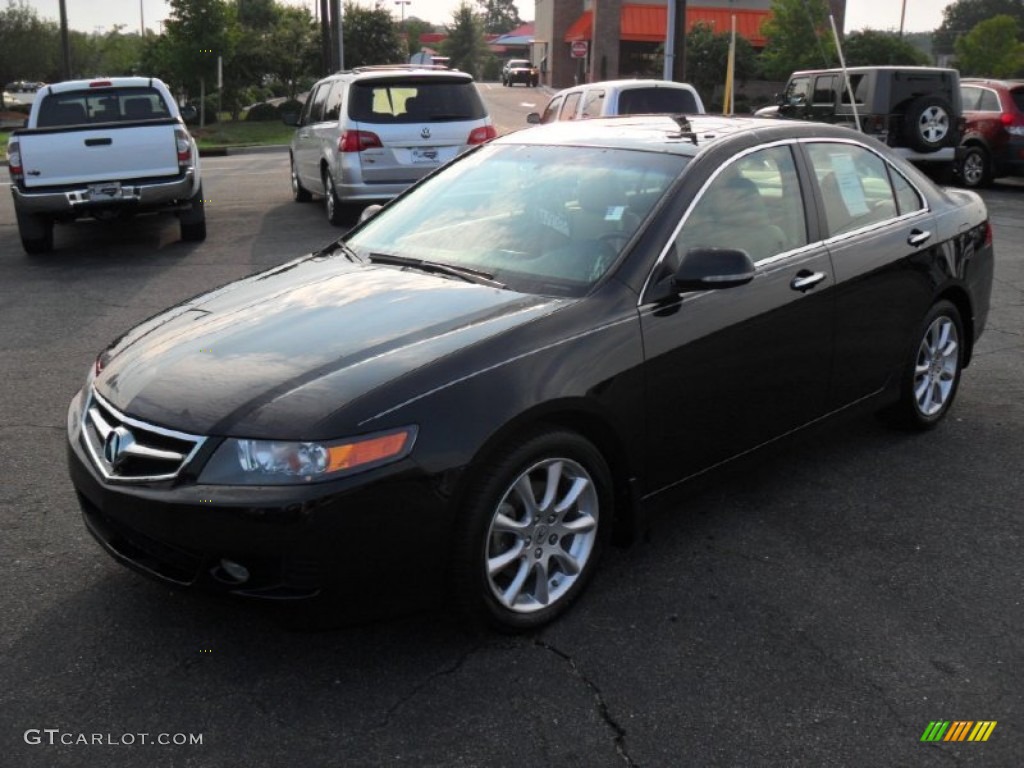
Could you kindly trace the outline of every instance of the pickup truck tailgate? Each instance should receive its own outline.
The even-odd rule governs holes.
[[[24,186],[28,189],[122,180],[177,176],[179,171],[174,122],[152,125],[126,124],[73,129],[24,131],[18,135],[24,171]]]

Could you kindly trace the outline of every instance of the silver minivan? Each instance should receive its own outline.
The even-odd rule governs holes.
[[[622,79],[589,83],[565,89],[555,94],[550,100],[543,113],[529,113],[526,121],[532,124],[630,114],[704,114],[705,109],[699,94],[691,84],[653,79]]]
[[[285,121],[297,127],[290,148],[291,184],[294,199],[304,203],[314,194],[325,197],[327,218],[334,224],[343,223],[343,206],[389,199],[471,146],[488,141],[497,135],[492,122],[470,74],[441,67],[409,65],[389,65],[359,68],[329,76],[315,84],[299,116],[286,116]]]

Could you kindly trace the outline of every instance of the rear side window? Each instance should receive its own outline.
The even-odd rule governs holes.
[[[171,112],[159,92],[150,87],[135,88],[108,88],[66,92],[46,96],[40,107],[37,122],[38,127],[54,127],[168,118]]]
[[[998,96],[995,91],[984,89],[983,88],[979,102],[979,110],[989,112],[1000,112],[1001,108]]]
[[[352,86],[348,112],[350,118],[358,122],[383,123],[449,122],[479,120],[487,117],[486,109],[472,81],[411,79],[407,80],[378,80],[356,83]]]
[[[895,218],[899,213],[886,164],[881,158],[861,147],[834,143],[808,144],[808,152],[824,205],[829,237]],[[913,210],[912,191],[902,190],[902,205]]]
[[[576,115],[577,107],[580,101],[581,96],[581,92],[575,92],[569,94],[566,98],[564,106],[559,116],[559,120],[572,120],[576,119]]]
[[[675,88],[653,87],[651,88],[638,88],[626,90],[621,93],[619,98],[618,113],[623,114],[687,113],[692,114],[700,111],[692,93],[688,90]]]
[[[602,107],[606,92],[602,89],[591,89],[586,92],[583,102],[581,117],[585,118],[600,117],[602,113]]]
[[[1024,88],[1010,90],[1010,95],[1018,111],[1024,112]]]
[[[961,86],[961,93],[962,106],[965,111],[977,111],[981,93],[981,89],[973,86]]]

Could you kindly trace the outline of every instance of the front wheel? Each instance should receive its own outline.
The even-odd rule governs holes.
[[[945,417],[952,405],[958,390],[964,357],[964,333],[962,319],[955,305],[943,299],[936,303],[924,318],[915,337],[916,341],[901,382],[900,400],[883,414],[898,427],[922,430],[933,428]]]
[[[987,186],[991,183],[992,177],[991,163],[988,154],[981,146],[970,146],[965,149],[958,172],[961,185],[967,188],[975,189]]]
[[[609,469],[599,450],[578,434],[560,430],[543,431],[508,449],[479,469],[467,496],[456,534],[453,578],[458,605],[469,617],[507,631],[524,631],[540,627],[563,613],[582,591],[592,575],[611,528],[613,494]]]

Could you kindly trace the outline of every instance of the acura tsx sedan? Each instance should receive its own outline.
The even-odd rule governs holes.
[[[748,118],[642,116],[552,124],[498,138],[435,172],[324,249],[183,302],[130,330],[101,352],[68,412],[69,466],[87,528],[114,558],[157,579],[252,597],[321,601],[353,611],[384,601],[442,600],[471,619],[512,631],[537,628],[563,612],[585,588],[613,531],[628,533],[646,504],[687,480],[835,413],[864,403],[904,428],[933,428],[949,411],[988,315],[993,269],[992,231],[984,204],[974,192],[939,188],[873,138],[839,127]]]

